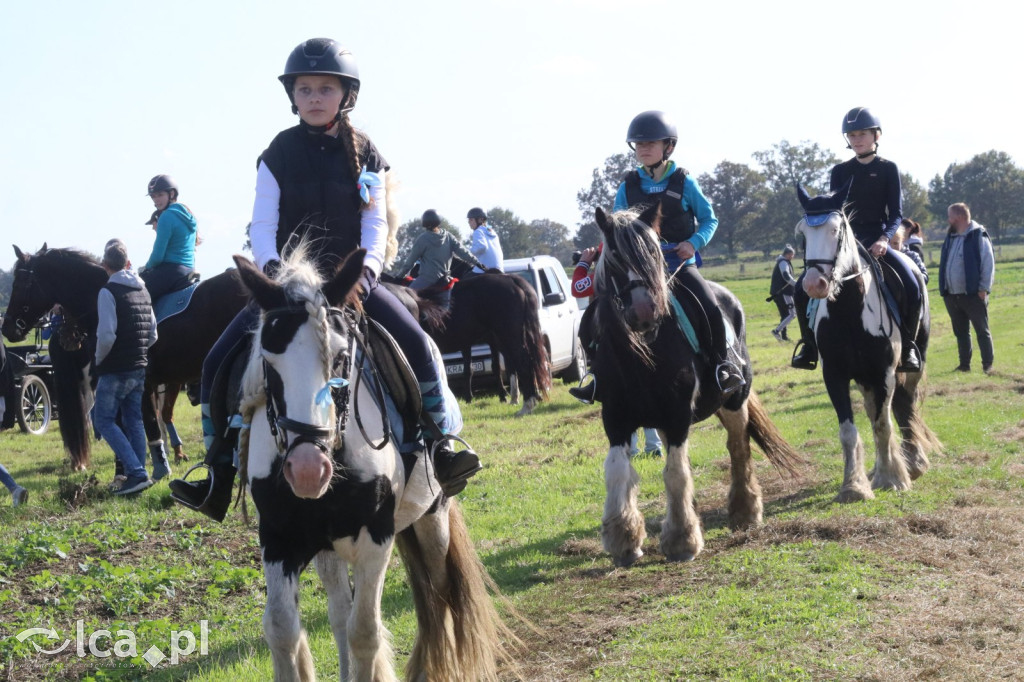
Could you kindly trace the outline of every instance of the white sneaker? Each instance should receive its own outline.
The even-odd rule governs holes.
[[[24,487],[18,486],[12,491],[13,505],[15,507],[27,503],[29,493]]]

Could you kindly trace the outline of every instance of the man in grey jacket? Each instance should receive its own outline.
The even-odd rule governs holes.
[[[994,359],[993,341],[988,322],[988,298],[994,282],[994,256],[989,236],[983,226],[972,220],[969,208],[965,203],[956,203],[948,207],[949,230],[941,250],[939,272],[939,289],[951,320],[952,328],[958,344],[959,364],[955,369],[962,372],[970,371],[972,352],[970,325],[974,328],[977,337],[984,373],[990,373]]]
[[[98,378],[95,401],[94,421],[97,431],[110,446],[123,467],[126,479],[115,495],[126,495],[140,492],[153,485],[145,469],[146,441],[141,410],[149,348],[157,340],[157,324],[147,289],[137,274],[131,271],[126,249],[122,241],[114,239],[107,243],[101,264],[109,277],[107,284],[100,290],[97,301],[98,319],[96,338],[95,368]],[[154,462],[154,478],[159,479],[169,473],[163,465]],[[115,421],[120,411],[122,427]]]

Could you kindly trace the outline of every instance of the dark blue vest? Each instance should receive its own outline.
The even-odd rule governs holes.
[[[642,210],[653,205],[661,200],[662,219],[661,224],[661,236],[666,242],[675,243],[685,241],[695,233],[696,220],[692,208],[682,209],[682,199],[687,173],[686,169],[678,168],[670,177],[668,183],[663,191],[656,193],[647,193],[643,191],[639,171],[631,171],[624,177],[626,200],[629,207]]]
[[[987,231],[982,228],[968,231],[964,237],[963,252],[967,294],[973,294],[980,290],[981,251],[980,240],[989,238]],[[946,282],[947,261],[952,235],[947,235],[941,248],[939,270],[939,285],[940,295],[944,296],[948,294]]]
[[[150,338],[152,308],[149,294],[145,288],[135,289],[121,284],[109,282],[104,286],[113,296],[115,302],[117,321],[116,338],[110,351],[96,369],[97,375],[120,373],[147,367],[148,362],[147,353]]]

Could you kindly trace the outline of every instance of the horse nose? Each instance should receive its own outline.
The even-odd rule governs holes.
[[[298,498],[317,499],[326,492],[333,474],[333,467],[330,459],[317,447],[308,443],[302,443],[293,449],[285,461],[283,473],[293,492]]]
[[[828,281],[816,270],[808,270],[804,277],[803,283],[803,287],[805,291],[811,298],[822,299],[826,297],[828,293]]]
[[[635,331],[640,333],[644,333],[651,330],[655,325],[655,307],[652,302],[644,302],[635,304],[628,309],[625,314],[625,320],[630,328]]]

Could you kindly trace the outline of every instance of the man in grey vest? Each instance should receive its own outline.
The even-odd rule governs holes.
[[[989,236],[983,226],[972,220],[969,208],[965,203],[956,203],[948,207],[949,230],[941,250],[939,272],[939,290],[949,314],[953,331],[958,344],[959,364],[955,369],[962,372],[969,372],[973,348],[969,327],[973,325],[977,337],[984,373],[990,373],[994,359],[994,347],[988,321],[988,298],[994,282],[994,255]]]
[[[97,303],[98,311],[95,364],[98,377],[94,416],[96,429],[113,450],[127,478],[115,495],[127,495],[140,492],[154,484],[145,470],[146,440],[141,411],[143,390],[148,362],[147,350],[157,340],[157,325],[149,294],[142,280],[131,270],[125,245],[120,240],[114,239],[107,243],[101,264],[109,277],[107,284],[100,290]],[[158,479],[170,472],[154,470],[154,477]],[[123,428],[115,421],[120,411]]]

